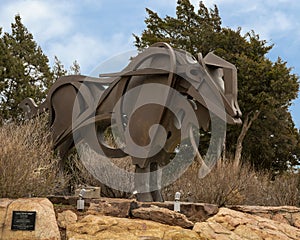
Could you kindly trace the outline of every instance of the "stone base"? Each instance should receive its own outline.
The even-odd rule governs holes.
[[[87,199],[86,211],[76,211],[76,197],[50,197],[56,204],[57,220],[55,216],[53,206],[49,200],[41,198],[20,199],[16,200],[8,199],[0,199],[0,240],[74,240],[129,239],[133,240],[144,239],[160,239],[164,240],[171,239],[197,239],[202,240],[213,239],[217,240],[230,239],[255,239],[259,240],[268,239],[296,240],[300,239],[299,219],[300,213],[300,208],[287,206],[275,207],[251,206],[228,206],[228,208],[219,208],[215,205],[195,203],[181,203],[181,213],[172,211],[174,202],[148,203],[138,202],[133,199],[113,199],[107,198]],[[36,229],[32,231],[11,231],[12,211],[36,211]]]

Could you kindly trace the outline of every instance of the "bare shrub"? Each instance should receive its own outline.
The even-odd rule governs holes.
[[[174,196],[174,192],[181,191],[183,196],[183,200],[197,202],[204,202],[216,204],[221,206],[227,204],[241,204],[245,199],[245,191],[249,178],[253,177],[254,173],[249,166],[245,166],[237,165],[229,161],[219,161],[209,174],[205,178],[201,179],[198,178],[198,172],[199,166],[197,163],[193,163],[187,171],[174,183],[165,190],[165,194],[168,199],[172,196]]]
[[[299,206],[300,202],[299,181],[299,175],[297,174],[291,173],[287,173],[276,177],[273,184],[271,184],[272,188],[274,188],[273,192],[274,192],[273,196],[274,201],[272,205],[290,205]]]
[[[249,195],[248,201],[255,203],[258,205],[262,205],[277,206],[286,205],[299,206],[300,201],[299,188],[299,174],[288,172],[286,172],[276,176],[272,181],[271,173],[260,174],[257,180],[257,185],[253,189],[249,189],[249,192],[256,192],[256,194],[252,196],[252,200]]]
[[[287,173],[276,176],[275,180],[271,180],[271,172],[261,172],[255,171],[249,164],[237,164],[232,161],[219,161],[209,174],[205,178],[201,179],[198,178],[198,172],[199,166],[197,163],[193,163],[185,173],[175,182],[171,185],[165,188],[163,192],[166,200],[174,200],[174,195],[176,191],[180,191],[182,194],[182,201],[203,202],[215,204],[220,206],[227,205],[247,204],[248,205],[266,205],[270,206],[289,205],[299,206],[300,201],[299,196],[299,174]]]
[[[59,159],[54,154],[49,139],[49,130],[46,130],[46,118],[37,118],[20,124],[10,123],[0,127],[0,141],[1,145],[0,150],[0,197],[8,197],[12,198],[34,196],[44,196],[49,194],[53,194],[63,189],[66,183],[63,175],[59,171],[58,163]]]

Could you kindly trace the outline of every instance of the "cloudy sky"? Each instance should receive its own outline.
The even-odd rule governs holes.
[[[146,16],[145,7],[149,8],[163,17],[167,15],[174,16],[176,7],[176,0],[55,0],[1,0],[0,11],[0,26],[4,31],[8,32],[16,14],[20,14],[25,25],[33,35],[35,39],[52,63],[56,55],[68,69],[74,60],[78,61],[81,67],[81,72],[88,75],[102,62],[111,57],[127,51],[134,50],[132,33],[139,35],[145,27],[144,20]],[[218,6],[222,20],[223,26],[233,28],[242,27],[243,32],[253,30],[269,43],[275,45],[268,56],[274,62],[279,55],[292,69],[293,73],[300,75],[300,19],[299,15],[300,9],[300,0],[294,0],[203,0],[207,7],[212,7],[214,3]],[[300,99],[296,99],[291,108],[292,114],[297,127],[300,128]],[[197,7],[199,0],[190,0]]]

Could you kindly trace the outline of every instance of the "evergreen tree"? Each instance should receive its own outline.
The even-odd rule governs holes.
[[[275,172],[287,170],[290,166],[294,166],[298,164],[297,153],[299,150],[299,134],[292,122],[291,116],[287,109],[281,107],[272,111],[262,111],[258,120],[254,122],[251,131],[249,131],[244,143],[246,147],[244,149],[244,156],[250,159],[255,159],[255,164],[258,169],[265,168],[272,168]],[[267,161],[271,159],[273,161]]]
[[[186,50],[194,55],[201,52],[204,56],[211,51],[237,66],[238,72],[238,86],[239,94],[238,99],[243,115],[243,126],[229,126],[226,141],[227,155],[233,155],[236,161],[240,161],[241,157],[250,161],[260,168],[269,168],[274,170],[285,170],[289,163],[296,164],[300,160],[299,149],[299,133],[296,129],[288,111],[291,101],[296,98],[299,86],[298,79],[280,58],[275,62],[270,61],[265,55],[273,48],[269,44],[252,31],[244,35],[241,34],[241,28],[235,30],[221,26],[221,20],[216,4],[213,9],[209,9],[200,1],[197,13],[189,0],[177,0],[176,17],[167,16],[161,19],[153,10],[146,9],[148,16],[145,21],[147,27],[140,36],[134,35],[136,47],[140,50],[158,41],[168,42],[173,47]],[[244,145],[246,150],[242,151]]]
[[[80,70],[80,66],[78,62],[77,61],[76,59],[73,63],[73,64],[70,68],[70,74],[76,75],[80,75],[81,74]]]
[[[43,53],[41,48],[37,45],[33,38],[33,36],[22,23],[20,15],[15,15],[15,22],[11,24],[12,33],[4,33],[1,37],[1,45],[2,51],[4,50],[5,54],[1,56],[0,87],[1,102],[0,103],[0,111],[2,120],[9,120],[19,118],[21,110],[18,108],[18,104],[26,97],[33,97],[38,103],[45,98],[46,90],[50,87],[53,82],[53,77],[48,64],[48,57]]]
[[[55,56],[54,59],[54,64],[52,68],[52,72],[54,81],[56,81],[59,77],[64,76],[67,74],[67,70],[65,70],[64,66],[60,60],[59,60],[57,56]]]

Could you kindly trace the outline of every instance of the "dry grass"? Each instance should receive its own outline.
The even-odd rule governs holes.
[[[167,200],[173,200],[176,191],[180,191],[182,194],[182,200],[185,201],[213,203],[220,206],[241,204],[252,205],[278,206],[283,205],[288,205],[299,206],[300,202],[299,188],[300,174],[287,173],[276,176],[274,180],[271,180],[271,174],[267,172],[256,172],[251,166],[246,164],[242,165],[238,164],[238,165],[231,161],[219,161],[209,174],[205,178],[201,179],[197,178],[199,166],[196,163],[192,164],[188,170],[174,183],[164,189],[164,195]]]
[[[46,120],[42,118],[38,118],[21,124],[11,123],[0,127],[0,141],[1,145],[0,150],[0,197],[8,197],[12,198],[34,196],[44,196],[49,194],[53,194],[60,190],[64,187],[65,181],[64,177],[59,172],[58,162],[59,160],[54,154],[51,148],[51,144],[49,141],[49,131],[46,130]]]

